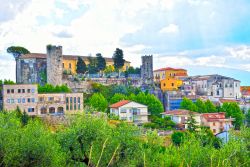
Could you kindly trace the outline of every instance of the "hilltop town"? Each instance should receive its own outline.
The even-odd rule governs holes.
[[[114,51],[113,57],[104,57],[99,53],[94,56],[68,55],[63,55],[63,46],[47,45],[46,47],[47,53],[30,53],[26,48],[24,52],[20,52],[20,48],[10,47],[9,53],[14,55],[16,63],[16,83],[8,80],[1,81],[0,110],[7,112],[19,112],[24,115],[21,117],[36,118],[40,118],[45,121],[49,121],[53,127],[64,124],[73,116],[87,115],[91,115],[91,119],[96,119],[107,120],[109,124],[113,124],[117,126],[123,123],[137,127],[142,128],[144,135],[155,131],[158,137],[162,136],[172,138],[165,141],[179,145],[182,143],[182,139],[186,133],[198,133],[202,132],[215,148],[220,147],[220,144],[229,142],[229,130],[240,130],[242,126],[250,126],[250,96],[249,87],[241,87],[241,82],[234,78],[218,74],[189,76],[187,69],[167,67],[154,70],[154,55],[148,55],[141,56],[141,67],[132,67],[129,60],[124,60],[122,50],[118,48]],[[86,124],[86,118],[84,120]]]

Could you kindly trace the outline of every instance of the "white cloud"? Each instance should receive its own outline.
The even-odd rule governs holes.
[[[178,33],[179,31],[179,27],[175,24],[169,24],[169,25],[163,28],[158,32],[162,33]]]
[[[234,47],[227,47],[226,50],[233,58],[235,58],[243,60],[249,60],[250,58],[250,46],[244,45],[240,45],[242,46]]]

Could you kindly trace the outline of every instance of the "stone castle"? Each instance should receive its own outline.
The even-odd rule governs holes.
[[[141,72],[141,76],[142,84],[145,85],[152,85],[154,84],[153,75],[153,56],[151,55],[147,56],[143,56],[141,57],[142,59]]]

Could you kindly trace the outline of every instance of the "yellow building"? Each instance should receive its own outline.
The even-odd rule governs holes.
[[[182,80],[177,79],[169,77],[169,78],[164,79],[160,81],[160,87],[162,91],[169,91],[178,90],[180,86],[182,86],[183,83]]]
[[[70,56],[64,55],[63,58],[63,66],[64,70],[67,70],[72,72],[72,74],[76,74],[76,68],[77,64],[78,56]],[[113,66],[114,64],[114,62],[112,58],[105,58],[106,62],[106,66]],[[123,71],[127,70],[130,66],[130,62],[129,61],[125,61],[124,65],[122,69],[122,71]],[[87,66],[89,64],[89,60],[87,56],[80,56],[84,61]]]
[[[181,79],[180,81],[180,77],[184,77],[187,76],[187,70],[183,69],[175,68],[166,67],[168,68],[162,68],[154,71],[154,82],[159,85],[162,91],[167,91],[178,90],[178,89],[183,83]]]

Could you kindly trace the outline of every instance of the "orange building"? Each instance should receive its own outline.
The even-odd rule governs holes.
[[[168,67],[166,68],[162,68],[154,71],[154,80],[157,85],[158,83],[162,91],[167,91],[178,90],[178,88],[184,83],[179,79],[182,77],[188,76],[187,74],[187,70],[178,68],[172,68]]]

